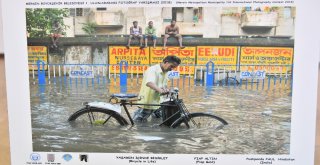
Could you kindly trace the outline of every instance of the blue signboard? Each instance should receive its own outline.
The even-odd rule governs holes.
[[[168,78],[171,79],[179,79],[180,75],[179,71],[169,71],[168,74]]]
[[[92,70],[85,70],[82,68],[79,69],[81,70],[71,70],[69,73],[69,77],[72,78],[94,78],[94,74]]]
[[[240,74],[240,78],[243,79],[264,79],[266,75],[266,72],[264,71],[257,70],[259,71],[251,71],[253,72],[246,71],[242,71]]]

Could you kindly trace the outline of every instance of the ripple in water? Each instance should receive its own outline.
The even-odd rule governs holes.
[[[112,128],[94,127],[78,128],[67,122],[68,117],[73,113],[83,107],[81,102],[102,101],[106,102],[109,95],[113,93],[119,93],[120,89],[113,83],[105,85],[101,84],[90,85],[61,84],[57,83],[56,85],[52,84],[40,89],[36,85],[30,84],[33,143],[34,151],[94,152],[117,153],[183,153],[234,154],[289,154],[290,146],[291,112],[291,91],[287,89],[282,89],[264,90],[246,89],[239,87],[216,87],[208,88],[201,86],[180,87],[180,96],[184,101],[190,112],[203,112],[212,113],[226,120],[230,124],[219,131],[211,128],[191,129],[173,129],[155,126],[160,121],[155,121],[151,119],[146,123],[133,126]],[[138,93],[139,87],[130,84],[127,89],[129,93]],[[131,115],[138,107],[129,107]]]

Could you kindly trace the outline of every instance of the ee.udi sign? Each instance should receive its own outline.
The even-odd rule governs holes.
[[[210,61],[212,61],[215,65],[217,67],[223,66],[226,69],[231,69],[235,70],[236,69],[237,59],[237,47],[235,46],[197,46],[197,65],[205,65]]]

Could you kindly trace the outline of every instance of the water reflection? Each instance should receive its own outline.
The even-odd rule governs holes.
[[[107,97],[113,93],[118,93],[123,90],[116,83],[92,85],[86,82],[75,84],[75,82],[59,83],[58,80],[57,84],[53,84],[42,87],[30,84],[31,100],[33,143],[34,151],[95,152],[118,153],[203,153],[226,154],[288,154],[290,149],[291,107],[291,97],[289,88],[275,88],[272,90],[256,90],[256,88],[245,90],[245,88],[230,86],[209,87],[192,85],[190,86],[180,87],[180,97],[183,98],[186,105],[191,112],[208,112],[213,113],[225,119],[230,124],[221,130],[205,129],[173,129],[156,126],[160,121],[152,119],[147,123],[141,124],[131,127],[105,128],[99,127],[81,128],[72,126],[67,120],[71,114],[82,107],[82,102],[99,101],[107,101]],[[139,86],[134,81],[125,90],[129,93],[139,93]],[[138,107],[129,107],[131,114]]]

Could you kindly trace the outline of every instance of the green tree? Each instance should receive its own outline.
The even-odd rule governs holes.
[[[62,29],[62,34],[65,34],[65,30],[69,27],[68,26],[64,24],[63,18],[68,16],[70,10],[66,9],[40,8],[36,8],[34,9],[28,9],[26,10],[26,14],[27,30],[29,34],[29,37],[36,38],[40,38],[47,37],[51,34],[54,21],[57,20]]]

